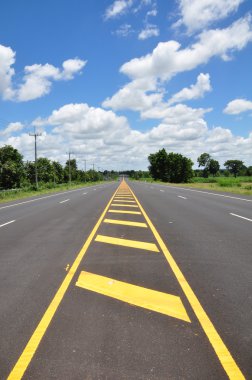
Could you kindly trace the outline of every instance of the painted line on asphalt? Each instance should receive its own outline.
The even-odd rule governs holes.
[[[233,213],[230,213],[230,215],[243,219],[244,219],[248,221],[252,222],[252,219],[247,218]]]
[[[179,198],[184,199],[186,200],[187,198],[182,196],[178,196]]]
[[[138,206],[134,204],[135,205],[124,204],[120,203],[116,204],[117,203],[112,203],[111,206],[112,208],[112,206],[117,207],[125,207],[138,208]]]
[[[115,224],[120,225],[124,225],[138,227],[147,228],[147,224],[142,222],[137,222],[121,220],[111,219],[104,219],[103,223]]]
[[[196,316],[209,341],[213,348],[223,368],[226,372],[230,380],[246,380],[228,349],[201,304],[173,257],[164,242],[148,216],[138,200],[134,193],[132,192],[135,199],[157,241],[167,261],[182,289]]]
[[[71,199],[67,199],[65,200],[64,200],[58,203],[62,204],[69,201]]]
[[[115,210],[111,209],[107,211],[110,213],[114,213],[123,214],[130,214],[141,215],[141,212],[137,211],[133,211],[121,210]]]
[[[82,194],[84,195],[89,194],[86,192],[84,193]]]
[[[166,186],[165,188],[167,189],[172,188],[182,190],[194,192],[198,192],[199,193],[211,195],[227,198],[239,200],[248,202],[252,202],[252,200],[233,196],[230,196],[222,194],[214,193],[205,191],[197,190],[189,188],[178,187],[172,186]]]
[[[93,229],[77,256],[74,262],[69,270],[55,295],[27,344],[7,379],[8,380],[21,380],[34,355],[54,316],[75,274],[82,260],[94,237],[106,213],[109,208],[114,196],[114,193]]]
[[[142,287],[99,275],[83,271],[82,271],[79,276],[76,286],[111,297],[130,304],[170,316],[191,323],[190,319],[184,307],[180,297],[154,290]]]
[[[0,207],[0,211],[2,209],[8,208],[25,204],[35,202],[40,200],[47,199],[53,197],[78,191],[83,191],[83,188],[79,188],[81,189],[76,189],[62,192],[46,196],[21,202],[13,204]],[[90,189],[93,186],[89,186]]]
[[[159,250],[156,244],[155,243],[151,243],[126,239],[110,237],[111,236],[97,235],[95,239],[96,242],[98,242],[127,247],[141,249],[155,252],[159,252]]]
[[[123,199],[123,200],[118,199],[114,199],[113,202],[122,202],[123,201],[125,203],[137,203],[133,200],[127,200]]]
[[[0,224],[0,228],[15,222],[17,220],[13,220],[8,222],[7,222],[1,225]]]
[[[164,190],[160,189],[160,192],[164,192]]]

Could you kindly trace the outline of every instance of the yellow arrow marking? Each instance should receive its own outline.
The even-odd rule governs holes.
[[[146,223],[136,222],[121,220],[110,219],[106,219],[102,222],[106,223],[115,224],[131,226],[147,228],[147,224]]]
[[[180,298],[176,296],[153,290],[130,284],[87,272],[82,271],[76,284],[79,287],[99,293],[125,302],[137,306],[160,313],[176,318],[180,319],[187,322],[191,322]]]
[[[147,250],[155,252],[159,252],[158,247],[153,243],[144,242],[126,239],[110,237],[111,236],[97,235],[95,239],[96,242],[100,242],[105,243],[122,246],[140,249]]]

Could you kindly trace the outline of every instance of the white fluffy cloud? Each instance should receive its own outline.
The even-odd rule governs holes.
[[[212,91],[211,90],[210,78],[209,74],[205,74],[201,73],[197,78],[197,80],[196,84],[192,85],[188,88],[184,88],[180,91],[172,96],[168,103],[168,104],[172,104],[181,102],[194,99],[202,98],[206,92]]]
[[[185,26],[189,34],[193,33],[206,28],[213,23],[217,21],[225,18],[231,14],[237,11],[238,7],[245,0],[183,0],[179,0],[179,6],[181,18],[173,25],[176,27],[183,25]]]
[[[34,64],[29,66],[25,66],[24,71],[24,76],[21,84],[17,86],[13,85],[13,79],[15,72],[12,66],[15,62],[15,53],[11,48],[0,45],[0,94],[5,100],[26,101],[35,99],[44,96],[50,92],[53,81],[65,80],[69,80],[73,79],[75,74],[79,73],[83,69],[87,62],[77,58],[64,61],[61,69],[50,64]]]
[[[227,114],[236,115],[247,111],[251,111],[252,109],[252,101],[251,101],[244,99],[236,99],[229,102],[223,112]]]
[[[159,109],[156,116],[162,120],[144,133],[130,128],[126,118],[118,115],[111,111],[106,111],[100,108],[91,107],[86,104],[80,104],[68,104],[54,111],[45,119],[36,119],[47,131],[38,140],[38,155],[65,162],[67,158],[65,153],[70,149],[75,152],[78,165],[83,167],[83,158],[87,159],[88,163],[95,162],[96,166],[114,169],[146,169],[148,165],[147,157],[151,153],[164,147],[167,151],[177,152],[189,157],[196,163],[199,155],[206,150],[223,164],[226,159],[234,158],[241,159],[248,165],[252,165],[251,156],[252,133],[246,138],[238,136],[234,136],[230,130],[220,126],[210,129],[204,119],[205,109],[196,109],[180,104],[162,110],[162,116]],[[11,135],[0,136],[0,146],[4,144],[11,144],[24,154],[25,159],[33,160],[34,148],[34,140],[27,134],[23,133],[16,137],[13,131]]]
[[[178,73],[191,70],[202,64],[206,64],[212,57],[218,56],[225,60],[228,59],[228,54],[245,47],[252,39],[252,33],[251,16],[241,18],[225,29],[218,29],[205,31],[198,36],[198,41],[187,48],[182,49],[180,44],[176,41],[171,40],[166,42],[159,43],[152,53],[146,55],[140,58],[135,58],[121,66],[120,71],[128,76],[132,79],[154,77],[158,78],[162,80],[167,80]]]
[[[15,72],[12,66],[15,62],[15,53],[10,47],[6,47],[2,45],[0,45],[0,95],[2,95],[4,99],[10,98],[13,94],[13,92],[11,86],[12,78]]]
[[[13,123],[9,123],[5,129],[1,131],[0,130],[0,135],[5,136],[9,136],[14,133],[17,132],[21,132],[19,131],[23,130],[24,126],[21,122],[11,122]]]
[[[133,2],[133,0],[116,0],[106,9],[105,14],[105,16],[104,16],[106,20],[117,17],[118,16],[124,13],[132,6]]]
[[[140,40],[144,40],[152,37],[156,37],[159,36],[159,28],[155,25],[151,24],[147,24],[143,30],[139,33],[138,38]]]

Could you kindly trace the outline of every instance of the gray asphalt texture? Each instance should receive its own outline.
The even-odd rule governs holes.
[[[23,378],[28,379],[185,379],[228,379],[221,365],[163,254],[116,246],[92,241],[64,297]],[[252,197],[234,196],[229,197],[147,183],[129,182],[130,186],[163,239],[246,379],[252,379],[252,222],[229,214],[230,212],[252,220]],[[6,379],[22,352],[66,275],[67,264],[70,267],[120,182],[116,182],[83,189],[31,202],[9,207],[20,202],[0,204],[0,225],[15,219],[15,222],[0,228],[0,379]],[[115,299],[77,287],[75,283],[83,270],[129,283],[175,295],[180,297],[191,320],[189,323],[152,311],[131,305]],[[156,243],[152,230],[102,223],[96,233],[115,237]],[[111,215],[105,217],[143,222],[143,215]]]

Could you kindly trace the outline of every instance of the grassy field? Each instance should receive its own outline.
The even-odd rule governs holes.
[[[97,185],[103,182],[104,181],[95,181],[97,182],[77,183],[72,183],[70,187],[68,184],[63,184],[53,185],[49,187],[43,186],[45,187],[42,187],[37,190],[32,190],[31,188],[23,189],[16,189],[4,191],[0,191],[0,203],[8,202],[9,201],[16,200],[39,195],[55,193],[63,191],[71,190],[80,188],[84,187],[88,187],[93,185]]]
[[[173,186],[178,186],[192,188],[209,190],[216,191],[227,192],[237,194],[252,195],[252,177],[236,177],[238,178],[230,177],[212,177],[206,178],[198,177],[194,177],[190,183],[176,184],[166,183],[158,181],[154,181],[150,178],[142,179],[144,181],[160,183]]]

